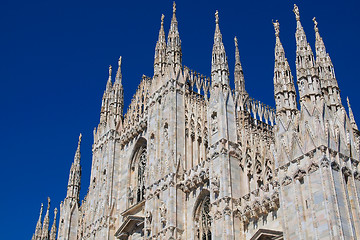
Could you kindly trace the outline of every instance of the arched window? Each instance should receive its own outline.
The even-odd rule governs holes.
[[[211,227],[212,219],[210,215],[210,198],[209,194],[206,194],[202,200],[203,201],[199,202],[195,213],[195,228],[196,226],[195,233],[195,239],[198,240],[211,240]]]
[[[129,181],[128,192],[128,196],[129,204],[131,205],[135,204],[144,200],[145,188],[145,177],[146,173],[147,155],[146,144],[147,146],[146,140],[141,137],[135,145],[133,153],[131,159],[130,164]]]

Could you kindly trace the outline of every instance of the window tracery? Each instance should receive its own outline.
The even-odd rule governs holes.
[[[138,165],[137,184],[137,202],[139,202],[143,200],[144,199],[145,187],[145,177],[146,159],[146,150],[144,149],[141,154],[139,158]]]
[[[210,215],[210,198],[208,194],[207,196],[205,196],[203,200],[199,203],[195,218],[196,231],[195,234],[197,240],[211,240],[211,225],[212,219]]]
[[[147,159],[146,140],[142,138],[136,145],[134,153],[131,160],[130,169],[129,182],[128,191],[127,196],[128,194],[128,200],[130,205],[135,204],[144,200],[145,190],[146,167],[147,163]]]

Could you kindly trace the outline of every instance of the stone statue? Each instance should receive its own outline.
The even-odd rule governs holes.
[[[122,60],[122,56],[120,56],[118,62],[118,67],[121,68]]]
[[[220,179],[216,176],[214,177],[213,177],[211,182],[213,187],[213,191],[216,193],[219,193],[220,187]]]
[[[150,211],[147,211],[146,214],[145,219],[146,217],[146,224],[148,228],[151,224],[152,220],[152,215]]]
[[[216,10],[215,15],[215,20],[217,21],[214,21],[218,24],[219,21],[218,10]]]
[[[279,33],[280,25],[277,19],[275,22],[272,22],[275,30],[275,35],[278,36],[279,36]]]
[[[160,214],[161,219],[160,217],[160,219],[163,224],[167,223],[166,222],[166,216],[167,210],[164,202],[162,200],[160,207],[159,206]]]
[[[113,75],[112,74],[112,67],[113,66],[109,65],[109,76]]]
[[[318,26],[317,28],[318,22],[316,21],[316,17],[315,17],[312,19],[314,23],[314,28],[317,33],[318,31]]]
[[[298,6],[295,4],[294,5],[293,13],[294,11],[296,18],[297,22],[298,21],[300,20],[300,15]]]
[[[132,202],[134,197],[133,196],[133,190],[131,186],[129,186],[128,189],[128,198],[130,202],[131,204]]]

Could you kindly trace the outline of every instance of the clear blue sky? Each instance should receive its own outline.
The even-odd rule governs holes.
[[[81,199],[86,192],[90,177],[92,132],[98,123],[102,95],[106,85],[109,63],[116,69],[118,56],[123,55],[123,79],[126,108],[143,74],[152,77],[154,50],[160,25],[160,16],[164,12],[166,32],[169,28],[172,11],[172,1],[103,1],[17,1],[3,0],[0,4],[0,64],[1,92],[0,96],[1,114],[1,172],[2,192],[0,206],[2,212],[0,239],[30,239],[35,228],[41,201],[46,205],[47,195],[52,199],[52,209],[65,198],[69,170],[75,153],[79,132],[83,133],[82,154],[81,162],[83,167]],[[244,69],[247,90],[251,96],[273,106],[274,30],[270,20],[278,19],[280,23],[280,36],[295,76],[295,18],[292,10],[294,2],[299,5],[302,23],[314,51],[314,35],[312,17],[317,16],[319,29],[334,64],[343,102],[350,97],[356,119],[360,122],[359,74],[360,56],[359,1],[228,1],[177,1],[177,16],[183,52],[183,64],[210,77],[211,57],[214,29],[214,12],[219,9],[220,25],[232,73],[234,68],[234,35],[238,37],[241,61]]]

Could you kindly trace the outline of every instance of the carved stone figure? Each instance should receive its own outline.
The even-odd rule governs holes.
[[[161,204],[159,208],[160,214],[160,222],[165,225],[166,224],[166,220],[167,210],[166,206],[164,202],[161,202]]]

